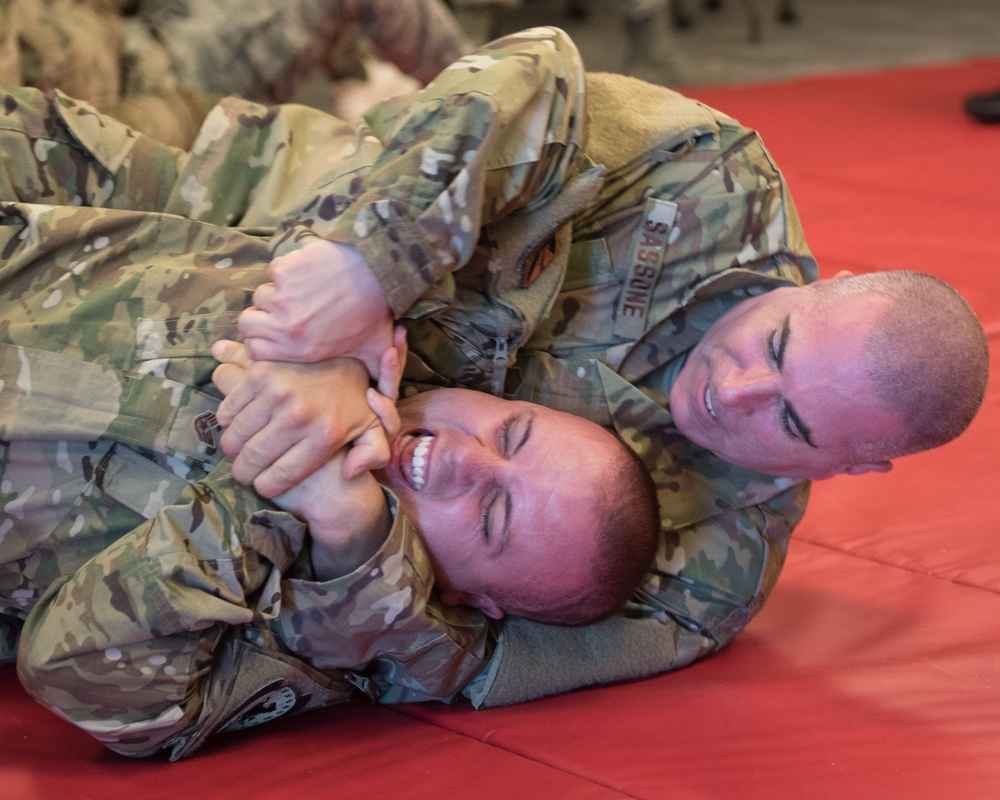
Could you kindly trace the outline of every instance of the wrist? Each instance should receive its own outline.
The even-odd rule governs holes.
[[[313,520],[306,518],[310,536],[309,544],[314,573],[318,581],[326,581],[341,577],[354,571],[371,559],[383,545],[391,530],[393,518],[380,489],[381,502],[335,520]]]

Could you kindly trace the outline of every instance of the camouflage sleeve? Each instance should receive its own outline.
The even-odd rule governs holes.
[[[640,678],[682,667],[726,645],[752,618],[768,598],[783,565],[792,529],[803,513],[810,485],[800,484],[755,507],[732,510],[667,535],[661,543],[654,567],[630,603],[613,616],[587,626],[561,629],[517,619],[507,620],[488,669],[464,691],[478,708],[507,705],[586,686]]]
[[[323,583],[312,580],[304,526],[289,514],[277,511],[230,477],[226,461],[143,525],[119,538],[72,574],[51,584],[26,619],[18,655],[19,677],[35,699],[119,753],[144,756],[168,747],[177,758],[208,734],[229,724],[243,701],[280,680],[300,684],[308,678],[308,707],[345,700],[353,693],[341,677],[339,692],[324,683],[342,668],[366,673],[355,682],[377,686],[369,695],[387,701],[451,698],[486,661],[485,621],[472,612],[444,613],[429,596],[433,581],[426,553],[401,515],[378,552],[350,574]],[[233,684],[242,685],[242,694],[234,697]]]
[[[357,247],[378,279],[395,314],[403,314],[429,286],[470,259],[482,226],[517,211],[528,212],[556,196],[573,168],[584,136],[583,66],[578,51],[568,37],[556,28],[537,28],[494,41],[444,70],[401,114],[392,103],[374,108],[365,121],[385,145],[366,177],[364,190],[337,220],[328,237]]]
[[[43,705],[87,731],[112,748],[128,754],[137,741],[146,749],[175,735],[203,718],[202,700],[212,679],[213,657],[229,627],[244,626],[276,616],[282,572],[292,565],[304,547],[304,526],[287,513],[271,511],[254,493],[229,478],[226,461],[201,481],[189,485],[177,501],[162,508],[150,521],[120,538],[71,574],[52,582],[25,621],[18,656],[18,674],[29,692]]]
[[[473,609],[443,606],[431,592],[434,580],[429,559],[412,523],[405,515],[397,514],[393,530],[376,559],[379,565],[373,569],[371,562],[348,576],[321,583],[297,579],[285,581],[281,609],[270,626],[287,648],[320,669],[335,667],[360,671],[377,685],[380,703],[452,699],[484,665],[490,651],[485,618]]]

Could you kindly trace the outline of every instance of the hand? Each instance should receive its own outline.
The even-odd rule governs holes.
[[[393,328],[392,316],[381,288],[365,261],[353,247],[318,238],[298,250],[273,260],[268,269],[273,282],[260,285],[254,293],[252,306],[240,315],[239,326],[251,358],[256,360],[314,362],[337,356],[352,356],[362,361],[373,379],[377,379],[381,354],[391,345]]]
[[[303,481],[274,499],[278,506],[297,515],[308,524],[310,536],[311,558],[318,581],[328,580],[348,574],[371,558],[383,543],[391,527],[392,521],[383,491],[369,471],[349,480],[343,478],[343,464],[346,456],[343,450]]]
[[[335,359],[308,365],[253,361],[241,344],[226,340],[215,343],[212,353],[222,362],[212,375],[217,386],[226,396],[216,414],[225,429],[221,442],[224,453],[234,458],[233,476],[245,483],[252,483],[261,496],[272,497],[290,489],[324,464],[346,443],[354,442],[344,461],[345,479],[385,465],[389,457],[389,441],[398,433],[399,421],[394,404],[405,358],[405,332],[400,326],[394,335],[397,346],[387,349],[381,358],[378,391],[367,387],[367,375],[360,363],[352,359]]]

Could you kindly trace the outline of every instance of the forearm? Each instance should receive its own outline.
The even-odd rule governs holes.
[[[403,513],[394,510],[391,530],[374,555],[351,573],[323,582],[309,577],[284,581],[280,611],[269,626],[283,646],[317,669],[362,669],[377,687],[381,702],[402,702],[453,698],[482,667],[492,650],[486,619],[478,612],[464,607],[443,607],[432,592],[434,577],[427,553],[412,523]]]
[[[468,262],[479,238],[481,227],[512,213],[531,210],[555,195],[572,169],[584,136],[583,66],[575,46],[560,30],[540,29],[528,35],[507,37],[483,48],[442,73],[403,111],[389,103],[375,108],[364,119],[385,146],[365,179],[364,191],[338,219],[328,238],[356,246],[375,275],[395,315],[403,313],[435,280]]]
[[[309,553],[315,579],[320,582],[333,580],[348,575],[373,558],[383,545],[389,535],[393,522],[393,517],[381,489],[375,485],[374,490],[377,496],[373,500],[339,514],[334,518],[323,516],[305,517],[309,530]]]

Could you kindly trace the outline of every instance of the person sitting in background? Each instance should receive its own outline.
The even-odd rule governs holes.
[[[292,0],[278,4],[265,0],[199,0],[195,2],[160,2],[156,0],[0,0],[0,84],[33,86],[44,90],[58,89],[167,144],[188,149],[209,110],[222,95],[236,95],[263,102],[289,102],[314,70],[322,70],[332,82],[362,76],[367,50],[422,85],[468,50],[460,29],[442,0]]]

